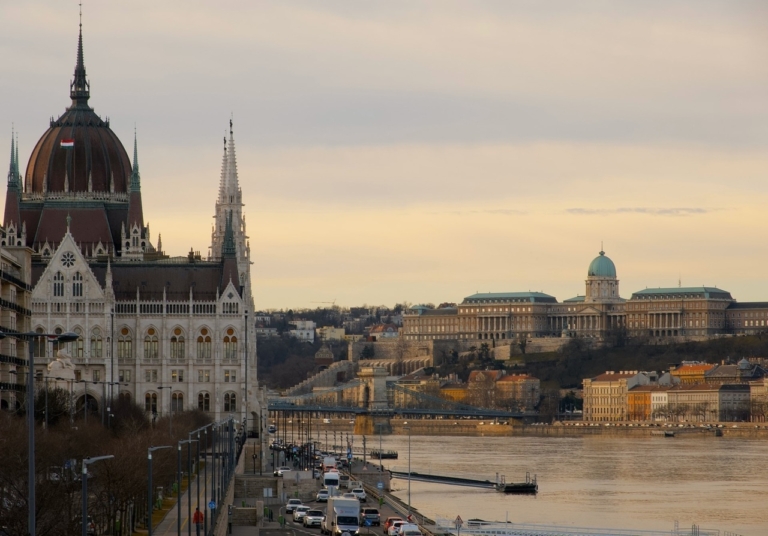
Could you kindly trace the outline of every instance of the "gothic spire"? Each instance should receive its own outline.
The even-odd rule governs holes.
[[[226,223],[224,239],[222,249],[222,257],[232,256],[236,256],[236,248],[234,239],[234,235],[232,223],[232,213],[233,212],[229,211],[226,216]]]
[[[227,175],[225,179],[226,196],[229,196],[223,201],[231,203],[237,199],[239,190],[239,185],[235,149],[235,145],[233,135],[233,120],[230,118],[229,131],[229,137],[227,151]]]
[[[228,161],[227,154],[227,140],[225,135],[223,139],[224,144],[223,149],[222,165],[221,169],[220,182],[219,203],[224,203],[226,199],[226,190],[227,168]]]
[[[11,145],[11,153],[8,176],[8,188],[17,188],[19,179],[18,174],[18,164],[17,160],[18,156],[18,151],[15,142],[13,129],[12,128]]]
[[[134,136],[133,166],[130,181],[130,191],[140,191],[140,176],[138,159],[137,146],[137,135],[135,129]]]
[[[71,84],[70,96],[72,100],[72,105],[77,106],[88,107],[89,93],[89,84],[86,78],[86,73],[83,56],[82,27],[82,10],[80,14],[79,35],[78,39],[77,60],[74,73],[74,78]]]

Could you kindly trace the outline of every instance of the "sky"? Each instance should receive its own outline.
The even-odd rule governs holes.
[[[622,297],[647,287],[711,285],[728,290],[738,301],[768,301],[766,230],[768,197],[768,4],[763,1],[483,1],[237,0],[214,2],[195,0],[85,2],[83,13],[85,63],[91,86],[91,103],[131,151],[133,128],[137,127],[145,219],[170,255],[184,255],[191,248],[207,253],[221,164],[222,138],[232,116],[250,245],[255,304],[260,309],[339,305],[458,302],[474,292],[543,291],[562,300],[584,293],[587,266],[602,248],[616,264]],[[21,170],[50,119],[64,112],[76,57],[78,6],[76,1],[5,2],[1,1],[0,149],[14,127],[19,133]]]

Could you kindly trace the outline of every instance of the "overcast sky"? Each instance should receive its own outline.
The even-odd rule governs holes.
[[[647,287],[717,285],[741,301],[768,300],[768,247],[768,3],[763,1],[433,1],[135,1],[85,3],[83,18],[85,61],[91,88],[91,104],[131,150],[133,127],[137,125],[145,218],[169,255],[183,255],[191,248],[207,253],[221,161],[221,140],[233,113],[239,170],[252,249],[254,292],[258,308],[314,306],[335,300],[340,305],[459,301],[473,292],[542,290],[562,300],[583,293],[587,267],[601,245],[616,264],[623,297]],[[76,55],[78,10],[76,1],[0,2],[1,119],[8,148],[12,122],[19,132],[22,172],[37,139],[66,106]]]

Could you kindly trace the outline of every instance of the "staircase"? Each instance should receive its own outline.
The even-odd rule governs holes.
[[[294,396],[311,393],[316,388],[323,388],[334,387],[337,383],[337,377],[339,372],[344,372],[346,381],[352,378],[357,369],[357,363],[345,360],[336,362],[331,365],[326,369],[319,372],[285,391],[283,396]]]

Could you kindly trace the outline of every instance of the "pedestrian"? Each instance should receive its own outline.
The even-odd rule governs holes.
[[[204,521],[204,517],[202,512],[200,512],[199,507],[196,507],[195,511],[193,515],[192,521],[195,525],[196,529],[196,535],[199,536],[201,535],[201,531]]]

